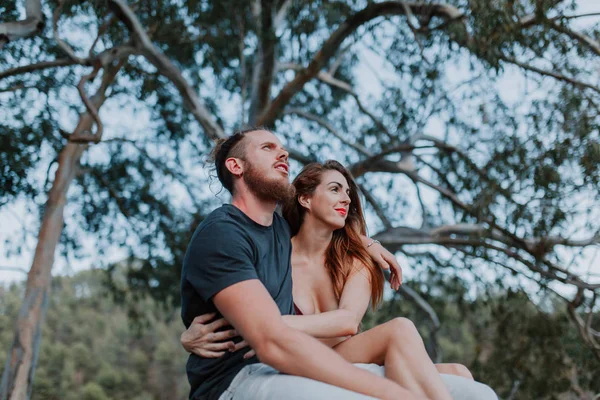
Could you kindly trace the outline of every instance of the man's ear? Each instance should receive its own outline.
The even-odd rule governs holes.
[[[299,196],[298,197],[298,201],[301,206],[309,210],[310,210],[311,206],[311,198],[307,195],[301,195]]]
[[[240,159],[232,157],[229,158],[225,160],[225,166],[229,171],[229,172],[235,176],[239,177],[243,175],[243,169],[244,171],[243,165]]]

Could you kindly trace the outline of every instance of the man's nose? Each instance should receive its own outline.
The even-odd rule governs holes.
[[[280,152],[277,158],[280,160],[287,162],[289,154],[287,150],[283,149],[280,149]]]

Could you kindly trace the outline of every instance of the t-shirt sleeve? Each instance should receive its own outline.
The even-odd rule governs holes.
[[[208,301],[221,290],[239,282],[252,279],[259,279],[253,261],[253,255],[252,246],[247,236],[243,234],[235,224],[219,221],[204,227],[194,238],[185,257],[183,268],[185,278],[197,292],[204,301]]]

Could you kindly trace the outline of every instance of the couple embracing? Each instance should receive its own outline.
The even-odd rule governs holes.
[[[288,153],[273,133],[262,128],[238,132],[218,144],[213,155],[218,179],[232,195],[232,201],[213,211],[197,228],[187,249],[182,272],[182,318],[188,330],[182,335],[182,344],[191,353],[186,368],[191,388],[190,399],[246,400],[285,399],[387,399],[476,400],[498,399],[489,387],[473,380],[469,370],[458,364],[433,364],[414,325],[407,319],[397,318],[359,334],[359,325],[369,305],[376,306],[382,297],[384,280],[380,267],[391,269],[390,283],[395,290],[401,284],[401,270],[394,257],[377,242],[366,237],[366,228],[356,184],[347,170],[335,161],[307,165],[290,185],[288,174]],[[275,210],[278,203],[283,206],[281,215]]]

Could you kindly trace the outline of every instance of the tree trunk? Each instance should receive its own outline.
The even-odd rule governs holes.
[[[77,173],[81,157],[90,144],[68,142],[59,155],[58,167],[52,187],[49,192],[39,233],[33,262],[27,278],[25,297],[17,318],[15,336],[7,358],[0,386],[0,400],[24,400],[30,398],[41,337],[41,333],[48,303],[51,284],[51,273],[56,248],[63,230],[65,208],[68,190]],[[106,98],[105,93],[107,88],[113,81],[122,64],[105,70],[102,79],[102,83],[96,94],[90,99],[98,110]],[[91,130],[94,119],[87,112],[80,116],[79,123],[72,134],[78,134]]]
[[[2,399],[28,399],[31,393],[31,389],[43,323],[49,295],[51,278],[51,270],[54,259],[54,255],[63,227],[63,213],[66,202],[67,191],[75,175],[80,158],[88,145],[68,143],[61,152],[59,158],[59,165],[53,185],[48,196],[39,234],[33,262],[28,275],[25,297],[17,319],[15,337],[8,357],[3,375],[1,389]]]

